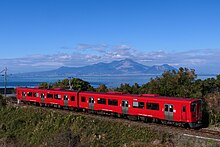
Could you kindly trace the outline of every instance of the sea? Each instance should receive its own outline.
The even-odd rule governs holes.
[[[105,84],[107,87],[112,88],[118,87],[122,84],[128,83],[126,84],[132,85],[136,83],[140,85],[146,84],[148,82],[152,79],[161,75],[118,75],[116,76],[82,76],[70,77],[73,78],[79,78],[88,82],[95,88],[102,84]],[[10,76],[11,75],[7,76],[6,84],[7,88],[13,88],[22,86],[23,87],[35,87],[39,85],[40,83],[44,82],[53,83],[59,81],[57,80],[62,80],[69,77],[60,76],[48,77],[23,77],[18,77]],[[209,78],[214,78],[217,76],[215,75],[200,75],[196,78],[198,79],[202,79],[203,80]],[[3,88],[5,83],[4,82],[4,76],[0,76],[0,88]]]

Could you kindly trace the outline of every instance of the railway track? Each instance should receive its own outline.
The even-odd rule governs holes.
[[[201,128],[199,131],[203,133],[206,133],[215,135],[220,137],[220,131],[216,130],[209,129],[205,128]]]
[[[115,117],[110,117],[107,115],[98,115],[93,113],[79,112],[72,111],[64,109],[59,109],[52,107],[39,107],[34,105],[30,105],[24,104],[22,103],[18,105],[16,101],[11,101],[9,104],[16,107],[31,107],[37,109],[41,109],[50,110],[55,112],[66,113],[71,113],[75,115],[81,115],[92,118],[96,118],[109,121],[114,121],[121,122],[128,125],[135,125],[152,128],[153,129],[156,131],[165,131],[170,133],[171,134],[176,134],[190,137],[194,137],[202,139],[212,140],[217,141],[220,143],[220,131],[210,129],[206,128],[202,128],[197,130],[186,128],[188,129],[184,128],[170,125],[159,124],[155,123],[146,123],[139,121],[132,121],[127,119]]]

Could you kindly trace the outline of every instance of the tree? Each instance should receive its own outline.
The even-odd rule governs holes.
[[[136,83],[133,85],[132,85],[131,89],[131,93],[134,94],[140,94],[140,86]]]
[[[114,90],[120,92],[132,93],[132,89],[130,85],[126,83],[125,84],[121,84],[120,87],[118,87]]]
[[[40,88],[47,89],[52,87],[52,85],[46,82],[42,82],[44,83],[40,83],[38,87]]]
[[[2,107],[3,103],[3,97],[0,93],[0,109]]]
[[[89,82],[83,80],[78,78],[75,78],[71,79],[71,85],[73,89],[73,90],[82,91],[95,91],[95,89],[91,86]]]
[[[197,75],[195,74],[195,70],[192,69],[182,68],[183,67],[179,68],[179,71],[171,70],[173,71],[166,71],[159,77],[154,78],[156,79],[151,79],[151,81],[141,86],[143,87],[139,88],[141,89],[141,93],[155,93],[166,96],[173,96],[184,97],[188,97],[197,96],[193,93],[196,91],[201,87],[196,87],[195,84]],[[201,95],[201,93],[196,93],[199,95]]]
[[[106,85],[104,84],[100,84],[102,85],[98,85],[100,86],[96,88],[96,92],[108,92],[108,89]]]
[[[87,81],[83,81],[83,80],[76,78],[74,78],[70,80],[70,84],[71,84],[73,90],[80,91],[94,91],[94,89]],[[50,84],[46,82],[42,83],[39,84],[39,88],[45,88],[43,89],[52,88],[58,88],[69,89],[70,87],[69,83],[69,79],[64,79],[61,81],[62,80],[57,80],[59,81],[52,83],[54,84]]]
[[[68,79],[64,79],[61,81],[59,80],[51,85],[54,85],[51,87],[56,88],[59,87],[57,88],[69,89],[69,80]]]
[[[216,86],[217,82],[214,78],[207,78],[209,79],[205,79],[203,82],[202,88],[203,86],[202,92],[204,96],[210,93],[218,92],[217,91],[217,84]]]
[[[177,87],[176,96],[185,97],[191,97],[191,94],[194,93],[195,88],[194,90],[195,83],[197,76],[194,69],[183,68],[181,67],[177,73]]]
[[[159,94],[160,93],[159,78],[159,77],[154,78],[156,79],[151,79],[150,82],[147,83],[142,85],[140,88],[140,93],[143,94],[150,93],[155,94]]]
[[[6,101],[4,97],[0,94],[0,109],[1,107],[6,105]]]
[[[63,79],[62,81],[58,80],[60,81],[54,83],[53,86],[54,88],[58,87],[60,88],[69,89],[70,87],[71,86],[73,90],[80,91],[94,91],[94,89],[87,81],[83,81],[83,80],[76,78],[72,78],[74,79]]]
[[[206,101],[208,111],[210,116],[209,118],[209,122],[212,124],[220,124],[220,94],[219,92],[217,93],[213,93],[207,94],[206,98],[205,99],[205,103]]]
[[[220,89],[220,74],[216,76],[216,82],[217,90],[219,93]]]

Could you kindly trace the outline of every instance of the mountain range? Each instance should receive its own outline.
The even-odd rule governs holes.
[[[54,70],[38,72],[36,72],[22,73],[17,75],[29,77],[36,76],[86,76],[105,75],[129,75],[148,74],[160,74],[164,72],[165,71],[173,70],[177,70],[177,69],[167,64],[150,66],[146,66],[142,64],[136,62],[130,59],[126,59],[118,61],[114,61],[110,63],[105,63],[101,62],[96,64],[80,67],[66,67],[64,66]]]

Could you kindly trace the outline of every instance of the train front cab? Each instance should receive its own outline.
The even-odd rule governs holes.
[[[21,88],[17,87],[16,90],[17,103],[19,104],[22,100],[22,93]]]
[[[38,102],[38,100],[37,99],[33,99],[33,97],[32,96],[35,90],[36,89],[30,88],[18,88],[20,87],[16,88],[17,103],[19,104],[21,101],[26,102]]]
[[[190,108],[190,116],[189,116],[191,120],[189,124],[190,127],[193,128],[197,128],[202,126],[201,119],[202,121],[202,102],[201,100],[197,100],[192,102],[191,101]]]
[[[201,123],[202,116],[201,107],[201,100],[197,99],[198,100],[190,100],[174,102],[164,103],[164,120],[169,121],[181,122],[184,126],[188,126],[191,128],[197,128],[201,127],[202,124]]]

